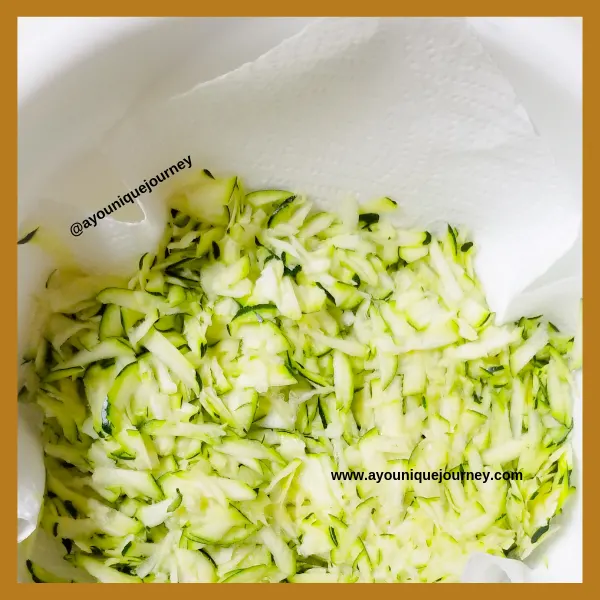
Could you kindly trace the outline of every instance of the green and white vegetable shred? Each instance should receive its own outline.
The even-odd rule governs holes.
[[[553,532],[553,520],[571,494],[572,366],[581,366],[579,342],[575,358],[569,356],[575,342],[539,316],[500,326],[490,312],[473,268],[474,244],[451,225],[441,234],[396,228],[390,220],[397,203],[385,197],[341,216],[317,210],[305,197],[283,190],[244,191],[238,178],[214,178],[205,170],[172,200],[171,217],[158,248],[140,258],[138,272],[121,286],[71,274],[54,275],[48,284],[49,306],[59,306],[27,359],[31,372],[22,399],[36,402],[45,414],[46,496],[40,525],[65,546],[65,558],[102,582],[457,582],[468,556],[475,551],[522,559]],[[490,481],[407,481],[398,474],[412,471],[491,472]],[[392,480],[337,481],[331,472],[391,472]],[[523,481],[494,480],[493,473],[521,471]],[[42,565],[29,565],[37,581],[54,580]]]

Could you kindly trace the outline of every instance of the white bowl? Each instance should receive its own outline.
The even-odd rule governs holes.
[[[19,219],[21,224],[31,217],[35,199],[43,198],[45,189],[57,178],[70,172],[84,190],[89,172],[84,169],[77,173],[70,166],[82,156],[95,152],[103,137],[128,110],[134,110],[141,98],[166,96],[219,76],[256,58],[306,26],[311,18],[20,18],[19,23]],[[512,84],[538,133],[549,143],[557,163],[577,196],[581,196],[581,18],[469,18],[485,47]],[[19,261],[19,341],[21,345],[30,313],[32,291],[42,284],[51,263]],[[551,545],[549,556],[563,566],[554,579],[565,581],[581,581],[581,556],[580,531],[574,526],[558,544]],[[87,194],[80,194],[79,203],[91,203]],[[579,522],[581,514],[573,516]]]

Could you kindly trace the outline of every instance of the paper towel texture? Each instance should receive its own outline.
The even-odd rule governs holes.
[[[26,409],[34,407],[19,406],[18,423],[18,542],[23,541],[32,534],[36,527],[44,493],[45,477],[42,448],[39,439],[39,426],[36,427],[36,414]]]
[[[108,153],[123,169],[123,177],[133,181],[178,155],[191,154],[195,163],[217,171],[238,172],[250,186],[278,185],[303,192],[329,204],[352,192],[362,201],[378,195],[390,195],[401,204],[405,221],[426,224],[448,221],[471,230],[478,245],[478,268],[490,302],[500,318],[517,316],[507,312],[516,295],[541,276],[575,243],[581,220],[580,199],[569,194],[555,174],[555,164],[548,150],[534,132],[508,81],[498,71],[462,19],[323,19],[253,62],[158,106],[149,107],[121,126],[107,143]]]
[[[102,160],[115,177],[114,192],[119,194],[172,163],[176,157],[191,155],[195,168],[208,168],[216,174],[235,173],[250,187],[280,187],[305,193],[329,210],[351,193],[361,202],[380,195],[389,195],[401,204],[400,221],[429,227],[448,222],[470,231],[477,246],[477,270],[490,304],[500,320],[543,311],[569,328],[575,324],[581,290],[581,268],[577,243],[581,222],[581,202],[559,180],[551,153],[535,133],[509,82],[495,67],[464,19],[355,19],[321,19],[252,62],[167,101],[140,106],[111,132],[101,148]],[[125,223],[107,218],[101,226],[76,240],[68,237],[68,224],[89,214],[89,205],[79,214],[73,191],[53,200],[64,205],[60,219],[65,243],[85,267],[134,269],[139,255],[154,246],[161,231],[165,188],[141,205],[140,221]],[[98,260],[98,244],[110,248],[110,261]],[[67,190],[66,177],[52,189]],[[30,485],[24,476],[19,487]]]

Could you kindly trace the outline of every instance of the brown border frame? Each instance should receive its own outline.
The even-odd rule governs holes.
[[[3,217],[0,221],[0,243],[6,260],[4,267],[8,279],[16,284],[0,297],[0,303],[5,315],[16,315],[17,239],[17,157],[14,149],[17,142],[17,124],[14,97],[7,93],[16,83],[16,17],[21,16],[126,16],[302,16],[325,15],[368,16],[394,15],[406,16],[584,16],[584,124],[584,168],[589,167],[584,182],[584,236],[593,235],[593,227],[599,212],[596,199],[599,187],[595,169],[593,134],[598,131],[598,90],[593,73],[598,72],[597,55],[600,35],[591,2],[572,1],[568,5],[554,1],[534,1],[526,3],[509,0],[496,7],[471,0],[461,0],[450,3],[439,0],[411,5],[375,0],[365,5],[337,0],[327,2],[307,0],[297,6],[262,0],[251,3],[235,0],[222,5],[181,2],[174,5],[148,0],[144,2],[107,0],[96,7],[71,0],[37,1],[5,2],[0,10],[3,51],[0,55],[5,85],[2,102],[8,105],[0,112],[5,154],[3,163],[4,179]],[[16,509],[16,404],[12,399],[17,387],[15,363],[17,352],[17,319],[6,319],[0,352],[5,365],[12,365],[3,372],[4,401],[6,465],[13,491],[0,495],[0,509],[5,516],[1,549],[3,589],[22,598],[37,598],[41,589],[16,583],[15,515]],[[593,425],[600,417],[599,403],[593,400],[599,386],[589,376],[584,384],[584,397],[593,398],[586,405],[584,424],[584,460],[588,471],[584,491],[585,522],[584,535],[584,584],[570,593],[582,594],[600,587],[595,581],[594,565],[600,554],[596,548],[599,518],[594,505],[600,486],[589,469],[598,462],[599,453],[593,437]],[[592,309],[600,305],[594,270],[593,244],[584,242],[584,282],[586,307],[593,307],[585,313],[586,334],[584,338],[586,358],[592,365],[598,351],[593,344],[594,334],[598,332],[598,312]],[[463,583],[460,589],[445,586],[443,594],[458,597],[486,595],[498,597],[506,592],[489,585],[482,589],[480,584],[465,588]],[[83,588],[58,584],[45,590],[44,595],[61,599],[79,596]],[[280,589],[244,584],[243,594],[257,598],[278,597]],[[542,584],[534,592],[545,597],[558,598],[567,593],[566,584]],[[160,587],[135,588],[146,597],[161,598]],[[299,598],[308,592],[304,587],[293,587],[285,592],[288,597]],[[85,591],[88,598],[103,598],[103,591],[94,585]],[[328,592],[324,584],[311,584],[311,593],[324,597]],[[392,598],[399,592],[395,588],[381,587],[379,594]],[[348,588],[343,594],[359,598],[365,588]],[[524,597],[532,592],[522,585],[511,593]],[[439,589],[421,588],[417,592],[431,598]],[[124,590],[111,590],[116,597],[126,598]],[[220,590],[219,595],[235,597],[236,592]]]

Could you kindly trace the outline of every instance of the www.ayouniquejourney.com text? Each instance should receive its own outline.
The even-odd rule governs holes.
[[[426,481],[435,481],[439,482],[452,480],[459,481],[482,481],[486,484],[489,480],[502,481],[523,481],[523,473],[516,471],[492,472],[450,471],[414,471],[372,471],[368,472],[356,471],[351,471],[331,472],[332,479],[338,481],[375,481],[379,483],[384,480],[387,481],[415,481],[419,482]]]

